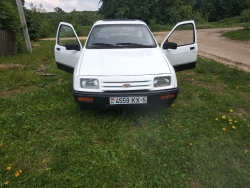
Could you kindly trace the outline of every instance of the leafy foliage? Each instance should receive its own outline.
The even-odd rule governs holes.
[[[26,9],[25,11],[27,23],[29,31],[30,39],[34,41],[38,40],[38,39],[43,37],[41,36],[46,36],[45,32],[49,30],[48,29],[44,19],[45,17],[45,10],[42,6],[41,3],[39,7],[33,6],[32,2],[31,5],[31,10]]]
[[[176,1],[168,0],[154,0],[150,1],[146,0],[115,0],[101,0],[102,4],[100,9],[100,13],[104,15],[105,18],[134,18],[143,20],[148,23],[152,23],[152,19],[155,24],[172,24],[184,20],[193,19],[200,22],[209,21],[218,21],[224,18],[234,17],[235,16],[240,15],[242,11],[250,6],[249,0],[195,0],[188,1],[174,0]]]
[[[23,35],[22,37],[22,32],[20,28],[21,26],[19,17],[18,12],[17,6],[16,5],[16,1],[14,0],[8,1],[10,0],[1,0],[0,3],[0,30],[9,30],[14,32],[15,34],[16,32],[17,46],[17,51],[19,52],[23,50],[25,45],[24,42]],[[24,0],[22,0],[22,4],[24,5]]]
[[[200,6],[198,10],[202,13],[205,14],[209,14],[209,18],[208,21],[218,21],[224,18],[228,18],[240,15],[241,12],[248,7],[249,7],[249,0],[202,0],[201,6]]]
[[[15,31],[15,33],[18,29],[20,24],[19,20],[18,13],[16,6],[14,4],[7,0],[1,0],[0,3],[0,29],[3,30],[8,30]]]
[[[216,21],[227,24],[232,22],[245,23],[245,28],[249,28],[250,0],[192,0],[188,1],[176,0],[175,1],[171,0],[100,0],[102,5],[99,11],[73,11],[69,13],[66,12],[59,7],[55,7],[53,12],[46,12],[46,11],[41,4],[37,7],[31,3],[31,10],[24,8],[25,12],[26,20],[31,40],[35,41],[41,38],[51,37],[55,37],[58,25],[61,22],[68,22],[73,25],[78,35],[88,35],[92,24],[96,21],[103,18],[108,19],[122,18],[135,19],[139,19],[144,21],[149,24],[153,31],[158,31],[163,30],[176,23],[183,20],[195,20],[197,24],[205,24]],[[5,29],[17,32],[19,41],[23,40],[20,28],[21,27],[15,0],[0,0],[0,29]],[[23,6],[24,4],[24,0],[22,0]]]
[[[120,0],[114,1],[105,0],[101,1],[103,2],[102,6],[99,12],[105,16],[105,18],[113,19],[118,18],[123,18],[134,19],[134,18],[148,21],[151,15],[150,10],[151,6],[152,7],[155,5],[156,1],[148,0],[141,1],[135,0]]]
[[[78,12],[80,11],[73,11],[69,13],[64,12],[60,7],[58,7],[54,8],[54,12],[48,12],[48,14],[41,4],[40,5],[39,7],[33,6],[32,2],[31,5],[31,10],[27,9],[25,11],[27,23],[31,40],[35,41],[41,38],[51,37],[55,37],[58,25],[61,22],[68,22],[72,24],[79,35],[87,35],[90,29],[89,26],[86,32],[86,26],[92,25],[94,22],[100,19],[100,15],[96,12],[88,11]]]
[[[247,24],[244,25],[245,30],[246,29],[250,27],[250,22],[249,24],[250,20],[250,8],[248,9],[246,9],[241,12],[241,21]]]
[[[105,18],[123,18],[136,19],[140,19],[148,23],[153,24],[173,24],[179,21],[184,20],[192,19],[194,14],[197,14],[193,11],[193,7],[196,1],[193,0],[188,2],[177,0],[178,1],[166,0],[155,0],[151,1],[133,0],[135,1],[127,0],[114,1],[106,0],[102,0],[102,6],[100,9],[100,13],[104,15]]]
[[[44,16],[43,23],[46,27],[44,29],[40,30],[40,35],[44,37],[55,37],[59,22],[66,22],[71,23],[74,27],[78,35],[88,35],[88,34],[90,30],[90,26],[92,26],[94,22],[102,18],[102,16],[95,11],[81,11],[83,12],[77,11],[73,11],[69,13],[64,12],[61,8],[57,7],[56,7],[54,12],[42,13],[43,18]]]

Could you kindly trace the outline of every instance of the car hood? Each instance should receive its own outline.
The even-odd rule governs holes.
[[[170,73],[169,65],[165,58],[163,53],[161,52],[159,48],[132,49],[126,49],[85,49],[82,56],[81,63],[79,71],[79,75],[96,76],[127,76],[146,75],[150,75],[165,74]]]

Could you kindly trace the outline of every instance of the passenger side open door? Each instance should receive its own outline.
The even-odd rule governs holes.
[[[197,59],[198,51],[197,37],[196,28],[195,24],[193,20],[189,21],[186,21],[178,23],[172,30],[161,44],[161,48],[163,52],[175,69],[176,72],[185,70],[195,68],[196,63]]]
[[[78,37],[72,25],[68,23],[61,22],[58,27],[56,38],[56,43],[54,49],[55,58],[57,65],[58,68],[67,72],[72,73],[73,73],[75,65],[76,65],[79,59],[82,50],[82,46]]]

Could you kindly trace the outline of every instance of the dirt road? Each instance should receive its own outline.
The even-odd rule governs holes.
[[[215,29],[205,29],[197,30],[198,39],[199,55],[204,57],[211,58],[219,62],[233,66],[248,71],[250,71],[250,41],[246,42],[230,40],[222,36],[223,33],[232,30],[236,30],[241,28],[223,28],[219,29],[217,28]],[[168,32],[157,32],[155,33],[154,34],[156,39],[158,43],[162,43],[162,42],[166,36],[167,36]]]

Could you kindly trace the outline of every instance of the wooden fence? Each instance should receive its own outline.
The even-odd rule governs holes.
[[[8,55],[12,55],[16,53],[17,52],[16,37],[15,33],[10,31],[4,30],[0,30],[0,57],[3,57]]]

